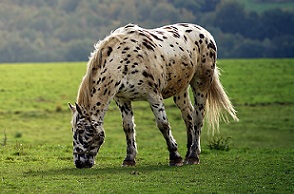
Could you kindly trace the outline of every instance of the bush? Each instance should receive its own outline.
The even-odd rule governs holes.
[[[224,138],[220,136],[214,136],[212,139],[208,140],[208,146],[210,150],[215,150],[228,151],[230,150],[230,146],[229,145],[231,137]]]

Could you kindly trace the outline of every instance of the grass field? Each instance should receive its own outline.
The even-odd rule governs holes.
[[[293,177],[294,169],[294,122],[294,59],[258,59],[254,60],[220,60],[218,64],[222,69],[222,82],[238,111],[240,122],[227,124],[221,123],[219,136],[226,138],[230,137],[230,151],[211,150],[207,147],[211,138],[204,129],[202,137],[201,165],[177,167],[168,167],[168,152],[163,138],[155,125],[151,111],[146,102],[137,102],[133,104],[137,131],[138,154],[136,167],[122,168],[121,164],[125,156],[125,139],[121,124],[120,114],[113,102],[106,116],[105,121],[106,140],[96,159],[96,165],[91,169],[76,169],[72,160],[72,141],[70,125],[71,114],[67,107],[67,102],[75,102],[76,94],[78,87],[86,68],[86,63],[6,64],[0,64],[0,193],[294,193]],[[184,156],[186,149],[186,134],[179,110],[173,105],[172,100],[166,100],[165,103],[174,136],[179,146],[180,153]]]

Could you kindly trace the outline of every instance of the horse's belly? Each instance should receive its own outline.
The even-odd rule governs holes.
[[[165,98],[165,99],[173,96],[184,90],[186,90],[189,85],[190,80],[186,80],[178,81],[180,80],[176,80],[169,82],[169,83],[166,88],[163,89],[161,93],[162,93],[163,98]]]
[[[193,76],[195,71],[195,67],[191,64],[186,62],[187,61],[180,60],[178,63],[173,66],[169,68],[167,68],[166,75],[165,85],[162,89],[162,95],[164,98],[168,98],[177,94],[182,91],[187,89]]]

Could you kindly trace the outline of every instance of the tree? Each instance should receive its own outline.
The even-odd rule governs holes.
[[[158,27],[162,25],[180,22],[190,22],[202,25],[214,35],[219,47],[219,56],[228,58],[235,57],[294,57],[293,49],[294,25],[294,12],[282,10],[270,10],[265,12],[257,13],[244,8],[238,1],[226,0],[148,0],[141,1],[135,0],[49,0],[0,0],[0,62],[37,61],[48,61],[87,60],[88,55],[93,49],[92,45],[107,35],[116,28],[131,22],[146,28]]]
[[[202,1],[202,5],[200,9],[200,11],[204,12],[208,12],[215,11],[216,7],[221,1],[222,0],[204,0],[206,1]]]
[[[72,12],[76,11],[77,8],[80,2],[80,0],[63,0],[61,3],[61,7],[67,12]]]
[[[216,11],[215,16],[214,22],[213,22],[215,26],[219,27],[223,32],[228,33],[242,33],[245,29],[249,27],[249,26],[244,25],[248,22],[246,22],[246,14],[244,6],[234,1],[226,1],[222,3],[221,3]]]
[[[169,0],[169,2],[170,2],[175,6],[173,7],[180,8],[184,8],[187,10],[193,11],[191,12],[195,14],[200,11],[202,5],[204,4],[205,0],[184,0],[186,1],[180,0]],[[209,1],[211,0],[207,0]]]
[[[153,8],[150,15],[151,15],[151,20],[156,21],[161,24],[169,23],[166,21],[170,21],[172,23],[173,23],[178,20],[178,14],[176,9],[170,4],[163,3],[159,3],[158,5]]]
[[[261,17],[262,29],[261,29],[263,33],[263,37],[272,38],[284,35],[293,35],[294,33],[294,14],[289,12],[283,11],[279,9],[274,9],[276,10],[272,10],[264,12]]]

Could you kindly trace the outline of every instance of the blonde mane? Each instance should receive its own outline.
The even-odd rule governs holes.
[[[78,91],[77,99],[77,103],[85,108],[89,108],[90,104],[90,95],[91,87],[92,73],[92,69],[97,68],[97,72],[99,70],[101,66],[102,54],[100,49],[99,48],[99,44],[101,43],[97,43],[95,46],[95,48],[94,52],[92,52],[89,58],[89,61],[87,65],[87,68],[85,76],[83,78]]]
[[[95,50],[90,55],[85,76],[83,78],[78,91],[77,99],[77,103],[87,109],[90,108],[91,87],[93,79],[93,77],[98,74],[101,68],[103,55],[103,49],[114,44],[119,41],[122,40],[122,36],[126,34],[119,30],[115,30],[117,31],[113,32],[107,37],[104,40],[100,41],[95,45],[94,46]]]

